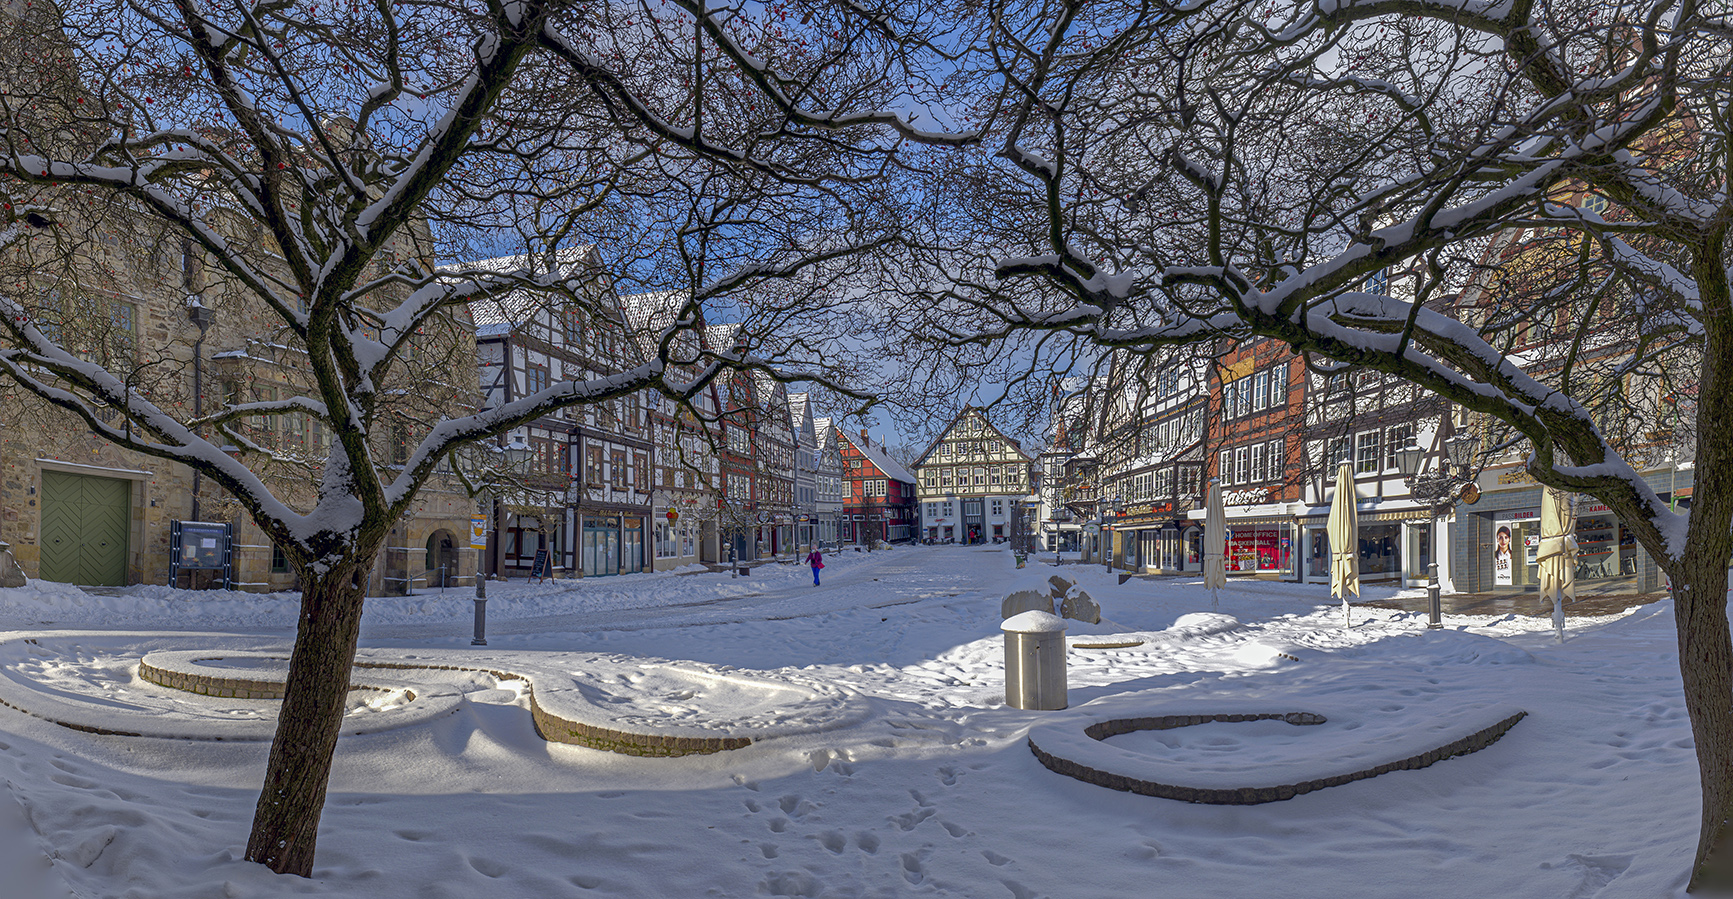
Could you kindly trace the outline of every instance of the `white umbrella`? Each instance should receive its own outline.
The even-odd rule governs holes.
[[[1343,460],[1338,471],[1335,492],[1327,525],[1327,537],[1331,554],[1331,592],[1342,599],[1345,627],[1349,625],[1349,594],[1359,595],[1357,513],[1353,475],[1350,463]]]
[[[1212,592],[1212,608],[1219,608],[1217,592],[1226,585],[1224,555],[1226,535],[1225,515],[1219,479],[1211,479],[1208,491],[1204,536],[1204,583]]]
[[[1554,609],[1553,616],[1558,639],[1561,643],[1564,638],[1564,602],[1567,596],[1573,603],[1575,599],[1574,577],[1576,561],[1577,543],[1574,533],[1574,517],[1571,513],[1569,502],[1548,487],[1543,492],[1540,515],[1541,529],[1541,540],[1537,555],[1540,590],[1543,597],[1552,599]]]

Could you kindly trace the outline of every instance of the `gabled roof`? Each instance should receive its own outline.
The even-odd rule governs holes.
[[[793,427],[798,437],[809,433],[813,435],[816,445],[817,439],[817,426],[813,414],[812,405],[809,394],[805,392],[787,394]]]
[[[851,445],[888,477],[911,484],[917,483],[916,478],[899,463],[892,459],[879,447],[864,443],[860,438],[839,429],[838,433],[848,440]]]
[[[962,420],[972,412],[978,413],[980,420],[987,430],[1013,449],[1025,462],[1033,462],[1034,458],[1028,453],[1024,451],[1018,441],[1010,438],[992,424],[985,411],[971,405],[963,408],[947,425],[943,431],[923,450],[915,464],[918,467],[926,465],[937,446],[946,439]]]
[[[548,296],[533,290],[523,289],[496,296],[474,299],[468,304],[478,337],[493,337],[502,336],[524,326],[537,314],[550,309]],[[447,267],[448,271],[475,271],[545,273],[551,264],[570,269],[585,266],[599,269],[601,262],[599,254],[593,244],[560,250],[554,257],[519,255],[473,261]]]
[[[675,324],[677,315],[691,295],[685,291],[662,291],[620,297],[620,303],[632,338],[647,356],[655,356],[662,334]]]
[[[713,352],[726,352],[733,349],[735,337],[741,327],[737,322],[705,325],[705,348]]]

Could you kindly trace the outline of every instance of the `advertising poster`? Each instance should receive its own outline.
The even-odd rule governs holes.
[[[1495,519],[1494,524],[1494,585],[1506,586],[1513,584],[1513,549],[1514,521],[1510,519]]]

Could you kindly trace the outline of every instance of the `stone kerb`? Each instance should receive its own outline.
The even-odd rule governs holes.
[[[1245,805],[1287,800],[1311,792],[1403,770],[1417,770],[1456,756],[1473,753],[1496,742],[1528,713],[1509,705],[1489,703],[1452,708],[1417,723],[1407,719],[1381,729],[1373,726],[1367,740],[1340,755],[1307,749],[1305,759],[1238,768],[1230,764],[1190,764],[1120,749],[1105,741],[1111,737],[1143,730],[1166,730],[1214,722],[1280,720],[1295,726],[1317,726],[1333,720],[1360,728],[1368,721],[1353,708],[1332,709],[1329,716],[1310,711],[1270,711],[1269,704],[1226,701],[1154,709],[1152,714],[1120,717],[1127,703],[1098,701],[1056,718],[1044,720],[1031,729],[1027,743],[1039,762],[1054,772],[1103,787],[1150,796],[1204,804]]]
[[[675,757],[743,748],[762,740],[839,728],[867,720],[871,703],[816,682],[770,681],[719,669],[598,656],[586,658],[599,667],[586,685],[583,672],[513,664],[513,670],[472,662],[457,653],[427,653],[413,662],[376,654],[357,656],[350,689],[402,694],[400,705],[370,710],[357,721],[344,721],[343,734],[369,733],[418,724],[452,712],[464,701],[460,688],[432,680],[484,676],[495,682],[524,681],[532,723],[544,740],[642,757]],[[194,740],[264,741],[276,732],[276,710],[256,718],[207,721],[59,700],[39,691],[6,688],[22,685],[0,676],[0,703],[79,731]],[[263,651],[164,651],[147,652],[136,671],[141,680],[198,695],[237,700],[281,700],[288,667],[287,653]],[[647,673],[684,682],[729,699],[709,720],[691,724],[653,721],[653,715],[613,696],[593,696],[597,685]],[[686,707],[686,717],[705,717]]]

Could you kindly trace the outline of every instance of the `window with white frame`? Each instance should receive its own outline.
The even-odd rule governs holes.
[[[1254,444],[1250,449],[1250,481],[1255,483],[1265,481],[1265,468],[1266,448],[1264,444]]]
[[[886,495],[887,482],[883,479],[869,479],[864,482],[865,492],[865,496],[876,497],[882,497]]]
[[[977,486],[986,486],[986,470],[982,468],[977,468],[973,470],[974,484]]]
[[[999,499],[993,499],[991,502],[991,514],[995,516],[1003,516],[1003,501]]]
[[[1272,480],[1282,480],[1285,476],[1282,460],[1283,456],[1283,441],[1275,440],[1267,443],[1267,458],[1266,463],[1268,477]]]
[[[1218,453],[1218,476],[1222,484],[1226,485],[1234,483],[1231,451],[1223,450]]]
[[[1412,424],[1387,427],[1385,433],[1386,438],[1385,443],[1386,449],[1384,465],[1385,469],[1389,470],[1398,469],[1397,453],[1414,441],[1414,428]]]
[[[1373,473],[1379,469],[1381,458],[1380,433],[1376,430],[1357,434],[1356,473]]]
[[[1328,441],[1326,447],[1325,465],[1333,472],[1341,462],[1350,461],[1352,449],[1351,440],[1345,438],[1333,438]]]
[[[1243,446],[1234,449],[1235,469],[1235,483],[1246,483],[1250,480],[1249,457],[1248,448]]]
[[[1269,371],[1258,371],[1253,377],[1253,392],[1252,409],[1257,412],[1268,408],[1269,402]]]

